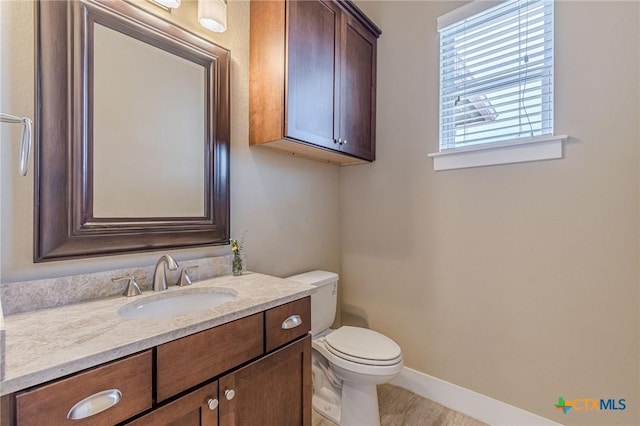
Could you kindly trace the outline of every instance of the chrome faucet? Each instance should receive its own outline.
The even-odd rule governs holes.
[[[168,255],[162,255],[157,262],[155,269],[153,280],[153,290],[158,291],[167,290],[166,270],[175,270],[178,268],[178,264],[172,256]]]

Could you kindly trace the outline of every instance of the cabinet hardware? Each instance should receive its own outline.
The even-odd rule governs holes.
[[[347,144],[347,140],[345,139],[343,143],[343,144]]]
[[[235,391],[231,389],[227,389],[226,391],[225,389],[225,397],[227,400],[231,400],[233,399],[235,395]]]
[[[72,407],[66,417],[71,420],[80,420],[97,414],[108,409],[117,404],[121,400],[122,394],[119,389],[110,389],[92,395],[78,402]]]
[[[213,398],[212,398],[208,400],[207,403],[209,410],[213,411],[214,410],[217,408],[219,403],[217,399]]]
[[[292,315],[286,319],[282,324],[282,329],[286,329],[285,330],[294,328],[300,326],[303,322],[300,316],[301,315]]]

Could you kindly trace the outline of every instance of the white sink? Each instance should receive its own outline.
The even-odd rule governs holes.
[[[119,316],[129,319],[142,319],[165,318],[188,314],[191,314],[218,306],[236,298],[235,290],[222,288],[209,288],[207,289],[189,289],[173,291],[150,296],[132,302],[121,307],[117,312]]]

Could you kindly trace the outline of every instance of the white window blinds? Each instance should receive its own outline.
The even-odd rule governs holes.
[[[461,12],[457,11],[439,19],[440,47],[440,151],[472,145],[529,138],[553,133],[553,0],[508,0],[467,17],[460,18]],[[473,2],[468,9],[473,10],[484,2]]]

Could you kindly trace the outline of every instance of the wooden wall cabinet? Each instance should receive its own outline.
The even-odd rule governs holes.
[[[341,0],[319,0],[303,1],[293,0],[263,1],[251,1],[250,66],[250,144],[274,148],[304,157],[344,165],[375,161],[376,61],[376,43],[381,32],[352,2]]]
[[[245,425],[310,426],[312,389],[311,374],[310,298],[308,297],[261,312],[164,344],[140,353],[49,383],[2,397],[1,426],[53,425],[100,426],[120,425],[141,426],[237,426]],[[90,395],[98,394],[107,389],[121,389],[122,400],[100,413],[79,420],[73,420],[66,418],[70,408]]]

